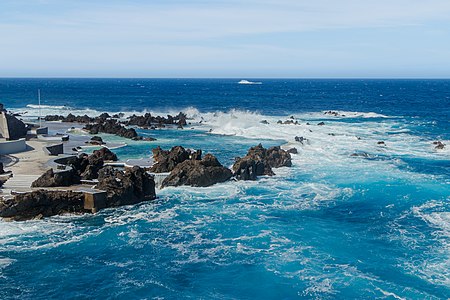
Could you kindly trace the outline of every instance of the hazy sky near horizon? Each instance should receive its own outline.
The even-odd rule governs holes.
[[[267,77],[424,77],[450,78],[450,0],[445,0],[308,0],[249,0],[245,1],[223,0],[163,0],[154,1],[134,0],[124,1],[76,0],[0,0],[0,77],[238,77],[246,78]]]

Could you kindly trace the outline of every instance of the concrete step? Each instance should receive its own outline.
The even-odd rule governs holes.
[[[29,189],[31,186],[32,182],[39,178],[39,175],[14,175],[14,176],[10,178],[4,183],[3,188],[5,190],[25,189]]]

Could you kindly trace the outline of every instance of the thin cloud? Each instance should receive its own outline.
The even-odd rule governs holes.
[[[393,36],[371,41],[369,38],[364,41],[367,58],[374,57],[369,48],[379,48],[379,44],[388,44],[400,34],[394,30],[411,27],[421,35],[422,28],[437,23],[449,24],[450,2],[440,0],[420,1],[414,0],[380,1],[358,1],[354,0],[332,1],[321,0],[311,1],[266,0],[256,1],[166,1],[133,1],[125,3],[121,1],[12,1],[4,0],[0,5],[0,56],[4,58],[3,70],[38,70],[42,65],[36,61],[46,64],[46,72],[66,72],[71,69],[78,70],[80,66],[95,67],[110,70],[120,62],[129,62],[128,66],[120,65],[128,70],[145,71],[144,66],[150,70],[167,68],[185,70],[193,65],[201,66],[214,65],[217,71],[243,65],[257,71],[262,63],[273,68],[279,68],[278,72],[295,67],[302,70],[313,67],[308,59],[314,61],[319,68],[324,65],[314,53],[321,53],[324,60],[339,59],[346,51],[348,56],[360,57],[361,53],[352,52],[352,47],[357,48],[364,43],[353,37],[358,30],[385,31]],[[328,49],[321,49],[323,41],[336,31],[349,33],[340,41],[343,49],[333,45]],[[318,37],[308,45],[302,42],[306,34],[313,32]],[[282,40],[281,35],[288,35],[292,40]],[[439,44],[437,36],[431,43]],[[441,29],[444,33],[448,31],[444,25]],[[387,47],[380,51],[390,51]],[[281,59],[284,55],[290,59]]]

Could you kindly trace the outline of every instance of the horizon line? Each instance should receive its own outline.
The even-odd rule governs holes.
[[[12,77],[4,76],[0,76],[0,80],[5,79],[175,79],[173,80],[182,79],[228,79],[232,80],[245,79],[255,79],[278,80],[450,80],[450,77],[344,77],[277,77],[253,77],[249,76],[237,77],[138,77],[121,77],[99,76],[100,77],[92,76],[83,77],[81,76],[38,76],[34,77],[30,76],[10,76]]]

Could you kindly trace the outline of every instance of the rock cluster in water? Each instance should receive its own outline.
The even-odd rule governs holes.
[[[156,162],[150,171],[158,173],[165,172],[171,172],[162,182],[162,187],[186,185],[196,187],[205,187],[224,182],[234,177],[238,180],[255,180],[257,176],[266,175],[271,176],[275,174],[272,169],[292,165],[290,153],[278,147],[265,148],[260,144],[254,147],[250,148],[246,156],[235,160],[233,171],[223,166],[213,154],[207,154],[202,157],[202,150],[195,151],[176,146],[169,150],[164,150],[159,147],[153,149],[153,155]],[[78,184],[83,180],[97,180],[95,187],[98,190],[106,191],[106,202],[104,207],[114,207],[122,205],[129,205],[156,198],[154,177],[144,169],[139,167],[127,168],[119,170],[110,166],[105,166],[104,161],[117,161],[117,156],[105,147],[89,155],[84,154],[67,158],[56,170],[50,169],[32,183],[33,187],[43,188],[69,186]],[[36,190],[31,192],[17,195],[12,199],[0,199],[0,217],[16,220],[22,220],[45,217],[65,213],[79,213],[92,212],[84,207],[84,196],[82,192],[49,190]]]
[[[271,168],[277,168],[285,166],[290,168],[292,165],[290,153],[278,147],[273,147],[266,149],[260,144],[251,148],[250,148],[246,156],[242,158],[237,157],[232,168],[236,179],[241,180],[256,180],[257,176],[266,175],[271,176],[275,174]]]
[[[130,168],[126,168],[125,171],[118,170],[110,166],[108,166],[103,168],[99,171],[97,189],[106,191],[108,200],[107,205],[109,207],[115,207],[123,205],[129,205],[138,203],[147,200],[151,200],[156,198],[155,185],[154,178],[143,169],[137,166]]]
[[[434,143],[433,141],[433,145],[435,145],[435,149],[440,150],[444,149],[445,148],[445,144],[443,142],[439,141],[435,141]]]
[[[105,133],[109,134],[113,134],[122,137],[135,140],[141,140],[144,138],[141,136],[139,136],[134,128],[128,128],[121,124],[115,119],[108,119],[101,122],[93,123],[86,124],[83,129],[87,130],[91,134]]]
[[[161,173],[170,172],[179,164],[187,160],[197,160],[201,159],[202,154],[201,150],[193,151],[186,149],[181,146],[175,146],[168,150],[164,150],[159,147],[152,149],[153,157],[155,163],[150,169],[151,172],[157,173]]]
[[[91,134],[105,133],[112,134],[135,140],[155,140],[154,138],[144,137],[138,135],[135,129],[126,127],[129,126],[138,126],[144,128],[149,128],[164,127],[167,125],[176,125],[181,128],[186,125],[186,115],[180,112],[177,116],[166,115],[168,117],[153,116],[149,113],[139,116],[134,115],[129,117],[124,121],[117,120],[122,116],[120,115],[115,115],[111,116],[107,113],[103,113],[96,117],[90,117],[86,115],[81,116],[77,116],[70,114],[65,117],[60,115],[47,115],[45,118],[46,121],[59,121],[73,123],[73,122],[85,124],[84,129],[88,131]]]
[[[229,169],[221,165],[217,158],[211,154],[207,154],[201,159],[194,159],[186,160],[176,165],[168,177],[164,179],[161,187],[187,185],[197,187],[206,187],[217,183],[221,183],[229,180],[233,174]]]
[[[164,150],[159,147],[152,150],[155,163],[150,169],[151,172],[160,173],[170,172],[169,176],[162,182],[162,187],[186,185],[198,187],[204,187],[229,180],[232,176],[232,171],[221,165],[217,158],[211,154],[206,154],[202,159],[202,151],[198,150],[194,151],[186,149],[181,146],[176,146],[169,150]]]
[[[165,125],[174,125],[183,126],[187,125],[186,121],[187,117],[184,113],[180,112],[177,116],[174,117],[168,114],[166,118],[159,116],[152,116],[149,112],[141,116],[132,115],[125,123],[127,125],[133,125],[141,127],[148,127],[150,128],[155,126],[158,127],[165,127]]]

